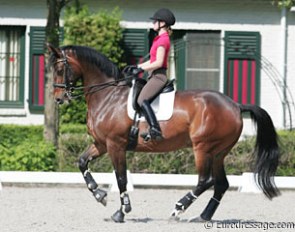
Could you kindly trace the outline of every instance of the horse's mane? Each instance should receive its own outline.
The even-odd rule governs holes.
[[[62,50],[67,51],[72,51],[77,57],[81,62],[86,62],[90,65],[92,65],[98,68],[109,77],[112,77],[116,79],[116,80],[120,79],[120,72],[117,66],[104,55],[92,48],[84,46],[70,45],[65,46],[61,47]]]

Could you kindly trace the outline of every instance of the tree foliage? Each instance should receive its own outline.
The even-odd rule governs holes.
[[[67,8],[66,7],[64,21],[64,45],[80,45],[92,47],[109,58],[111,60],[120,67],[123,67],[122,59],[123,51],[122,47],[120,46],[123,38],[123,30],[120,25],[121,13],[119,9],[117,8],[110,12],[104,10],[94,13],[90,12],[89,8],[85,6],[80,7],[72,6]],[[86,124],[86,106],[84,96],[71,102],[69,105],[63,105],[60,109],[60,123],[73,123]]]
[[[275,5],[276,5],[280,8],[286,7],[287,8],[292,8],[290,7],[295,6],[295,0],[274,0],[271,2]]]
[[[65,36],[64,43],[68,45],[73,44],[78,45],[82,45],[91,47],[95,49],[106,56],[115,63],[120,66],[123,52],[123,49],[119,46],[123,38],[123,30],[120,25],[121,15],[119,8],[115,8],[113,11],[109,12],[105,10],[102,10],[96,13],[90,12],[88,6],[84,6],[77,12],[76,7],[70,7],[66,9],[65,14],[65,22],[64,26],[65,32]]]

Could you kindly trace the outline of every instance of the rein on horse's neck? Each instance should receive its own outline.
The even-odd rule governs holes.
[[[89,95],[90,94],[95,93],[110,87],[120,87],[129,86],[130,88],[130,84],[128,84],[128,81],[132,79],[134,77],[126,77],[123,79],[113,80],[106,82],[103,83],[86,85],[87,86],[81,85],[73,87],[73,91],[76,90],[80,90],[84,91],[83,93],[75,95],[72,95],[72,99],[75,99],[80,97]],[[125,82],[122,84],[120,84],[120,82]]]

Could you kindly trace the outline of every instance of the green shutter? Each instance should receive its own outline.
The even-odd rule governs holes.
[[[224,93],[231,97],[235,101],[244,104],[255,104],[259,105],[260,101],[260,42],[261,44],[260,34],[257,32],[225,32],[225,46],[224,79]]]
[[[44,67],[44,57],[45,35],[45,27],[31,27],[30,30],[30,85],[29,104],[31,110],[44,110],[44,80],[45,77],[44,72],[45,72]]]
[[[29,105],[31,110],[44,110],[44,97],[45,75],[45,63],[44,59],[45,39],[46,34],[45,33],[45,27],[31,27],[30,30],[30,82]],[[61,28],[60,42],[62,41],[63,35],[63,31]]]
[[[123,48],[125,53],[125,57],[127,64],[137,64],[138,62],[142,62],[142,60],[148,53],[148,31],[143,29],[125,29],[123,32]]]

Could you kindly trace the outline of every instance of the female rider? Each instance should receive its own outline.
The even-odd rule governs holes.
[[[171,26],[175,24],[175,16],[169,9],[163,8],[155,12],[156,13],[149,19],[153,19],[153,28],[158,34],[154,39],[150,51],[150,60],[140,64],[131,71],[137,74],[144,71],[148,71],[149,75],[147,84],[143,88],[138,98],[137,102],[150,127],[149,132],[142,133],[141,136],[146,141],[153,139],[158,141],[163,139],[162,132],[153,110],[151,107],[150,102],[161,90],[165,86],[167,82],[167,73],[168,59],[170,48],[170,42]]]

